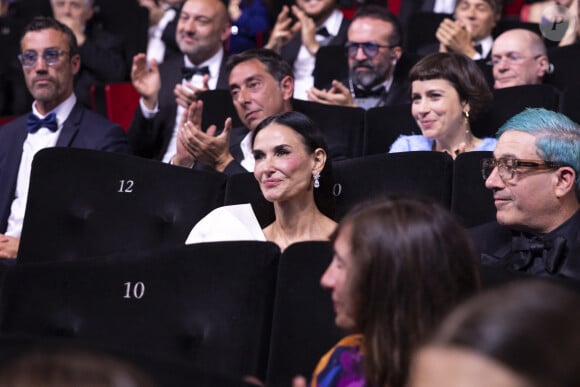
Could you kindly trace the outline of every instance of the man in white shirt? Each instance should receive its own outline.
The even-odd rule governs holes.
[[[74,75],[79,72],[81,59],[74,34],[67,26],[51,18],[40,17],[34,19],[26,28],[21,43],[21,52],[19,56],[27,86],[34,99],[31,113],[18,118],[0,128],[0,219],[0,258],[16,258],[19,246],[21,232],[28,193],[28,188],[33,157],[39,150],[50,147],[73,147],[118,152],[127,152],[127,139],[122,129],[99,115],[83,107],[77,100],[73,90]]]
[[[271,49],[277,52],[293,66],[295,81],[294,98],[307,100],[307,91],[313,84],[313,78],[312,73],[314,69],[316,53],[321,46],[332,45],[343,45],[346,40],[346,35],[349,23],[337,8],[336,0],[296,0],[296,4],[290,8],[284,6],[278,16],[265,48]]]
[[[487,59],[490,54],[493,42],[492,31],[502,14],[502,0],[458,0],[455,7],[454,15],[455,21],[447,18],[442,21],[436,32],[436,36],[440,43],[439,48],[439,52],[446,52],[451,51],[460,52],[474,60]]]
[[[219,0],[188,0],[183,5],[178,21],[176,33],[176,40],[183,56],[165,61],[160,65],[154,60],[148,65],[146,56],[143,52],[134,57],[131,75],[133,85],[142,97],[128,132],[130,146],[132,153],[140,156],[169,162],[175,151],[177,129],[183,110],[189,106],[200,92],[210,89],[227,89],[227,80],[224,69],[224,53],[223,44],[229,36],[230,26],[225,5]]]

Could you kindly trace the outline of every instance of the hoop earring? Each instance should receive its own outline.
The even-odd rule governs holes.
[[[320,183],[319,181],[320,177],[320,173],[315,173],[313,176],[313,185],[315,189],[319,188],[320,187]]]

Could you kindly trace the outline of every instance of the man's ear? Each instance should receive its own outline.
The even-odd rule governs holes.
[[[289,100],[293,97],[294,91],[294,80],[291,76],[287,75],[279,82],[280,88],[282,92],[283,98],[285,100]]]
[[[564,166],[559,168],[556,172],[556,182],[554,191],[557,197],[561,198],[567,195],[571,191],[575,191],[575,185],[577,177],[576,173],[572,167]]]
[[[538,72],[538,77],[541,78],[546,74],[549,64],[550,64],[549,61],[548,57],[544,55],[543,55],[538,58],[539,63]]]

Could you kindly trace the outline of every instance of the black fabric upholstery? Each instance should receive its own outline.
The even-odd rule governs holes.
[[[429,12],[417,12],[410,15],[408,26],[404,32],[405,42],[405,51],[413,53],[417,53],[421,47],[439,43],[435,35],[437,29],[444,18],[452,18],[452,15]]]
[[[336,161],[359,156],[361,153],[364,124],[365,110],[358,108],[337,106],[321,104],[313,102],[300,100],[293,100],[292,104],[294,109],[310,117],[318,126],[322,132],[328,146],[331,158]]]
[[[493,157],[493,152],[489,151],[474,151],[460,154],[454,161],[453,169],[452,192],[451,211],[462,223],[466,227],[471,227],[491,221],[495,220],[496,216],[496,211],[493,198],[493,192],[485,187],[485,183],[481,173],[481,159]]]
[[[370,109],[366,112],[363,145],[363,155],[383,154],[388,152],[393,142],[401,135],[421,134],[421,131],[411,113],[411,107],[409,103],[403,105],[399,105],[379,107]]]
[[[250,203],[262,228],[264,228],[275,220],[273,204],[265,199],[260,189],[259,184],[252,173],[231,175],[228,179],[225,194],[224,205],[230,205]]]
[[[333,80],[339,80],[348,79],[348,59],[346,55],[344,46],[332,45],[320,47],[316,54],[315,67],[312,74],[314,79],[314,86],[319,89],[328,88]]]
[[[131,251],[164,247],[182,244],[195,223],[213,209],[222,205],[227,177],[217,173],[195,171],[168,165],[159,162],[131,156],[88,150],[68,148],[50,148],[39,151],[33,161],[27,208],[23,226],[18,260],[23,262],[90,257],[120,251]]]
[[[471,128],[473,133],[479,137],[493,137],[499,128],[510,118],[528,107],[542,107],[549,110],[558,111],[559,107],[560,92],[553,85],[544,84],[539,85],[529,85],[517,86],[493,90],[494,100],[490,111],[472,122]]]
[[[321,356],[325,353],[343,336],[334,323],[334,315],[330,292],[322,289],[320,285],[320,278],[330,263],[333,255],[331,242],[302,242],[290,246],[284,251],[280,260],[274,312],[272,323],[272,332],[267,381],[266,385],[270,387],[284,387],[291,386],[292,378],[299,374],[309,378]]]
[[[266,371],[275,283],[280,249],[271,242],[244,241],[196,244],[146,253],[120,254],[88,260],[21,264],[12,267],[6,274],[1,294],[0,331],[4,334],[25,334],[40,337],[55,337],[89,343],[138,354],[163,357],[189,363],[191,367],[218,374],[235,376],[254,375],[263,379]]]
[[[204,104],[202,120],[202,128],[205,132],[210,125],[216,125],[219,130],[223,128],[225,120],[229,116],[232,120],[232,127],[239,127],[243,125],[234,107],[230,93],[228,90],[217,89],[215,90],[209,90],[204,92],[199,95],[199,98]]]
[[[572,84],[580,84],[580,73],[578,70],[580,67],[580,43],[571,45],[560,47],[556,47],[549,49],[548,54],[551,63],[554,67],[553,73],[549,74],[544,77],[544,82],[553,85],[562,91]]]
[[[449,155],[441,152],[421,151],[377,155],[373,155],[340,162],[334,165],[335,184],[333,190],[336,200],[336,220],[341,219],[352,206],[364,200],[377,196],[393,193],[412,193],[433,198],[448,209],[451,201],[451,184],[453,161]]]
[[[578,83],[570,84],[563,92],[561,96],[560,105],[559,111],[577,123],[580,123],[580,80]]]

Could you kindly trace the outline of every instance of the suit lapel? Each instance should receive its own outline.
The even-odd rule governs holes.
[[[57,141],[56,146],[59,147],[70,147],[77,135],[80,128],[80,123],[82,119],[83,114],[83,110],[78,101],[73,108],[71,112],[65,121],[62,129]]]

